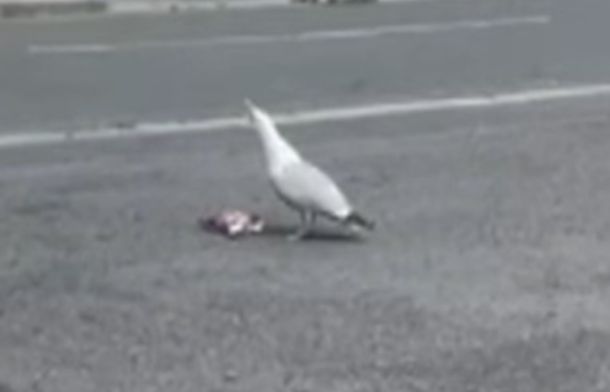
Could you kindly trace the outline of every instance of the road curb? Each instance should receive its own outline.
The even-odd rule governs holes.
[[[119,1],[113,2],[111,0],[108,4],[108,12],[119,14],[134,13],[164,13],[194,11],[207,11],[227,9],[248,9],[272,7],[281,7],[291,5],[290,0],[220,0],[188,1],[190,0],[166,1],[129,0],[127,1]]]
[[[107,12],[109,7],[107,1],[103,0],[93,0],[77,1],[73,0],[43,1],[24,1],[0,2],[0,16],[5,19],[16,18],[25,18],[34,17],[42,15],[59,15],[82,14],[95,14]]]
[[[345,4],[372,3],[380,0],[172,0],[27,0],[0,0],[0,19],[29,18],[40,16],[58,16],[96,14],[132,14],[165,13],[196,11],[210,11],[228,9],[250,9],[292,7],[304,7],[310,4]],[[403,2],[417,2],[426,0],[381,0],[386,3]]]
[[[0,2],[0,18],[8,19],[21,18],[31,18],[41,16],[58,16],[92,14],[100,14],[167,13],[189,11],[207,11],[227,9],[250,9],[270,7],[281,7],[295,5],[289,0],[215,0],[191,1],[187,0],[167,1],[132,0],[125,1],[99,0],[9,0]]]

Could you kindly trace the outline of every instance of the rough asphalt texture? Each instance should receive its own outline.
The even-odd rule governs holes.
[[[571,66],[575,61],[562,50],[549,51],[552,45],[560,42],[547,36],[554,26],[523,26],[440,34],[429,34],[297,44],[293,43],[211,46],[202,45],[166,47],[159,49],[129,49],[117,52],[82,55],[32,55],[27,52],[27,46],[104,44],[119,45],[142,42],[185,42],[229,36],[294,34],[305,31],[340,30],[384,25],[437,23],[543,14],[553,11],[542,1],[442,0],[437,4],[421,3],[264,10],[149,17],[127,16],[108,19],[75,21],[71,23],[14,23],[0,24],[0,84],[7,88],[0,96],[0,117],[4,125],[0,131],[64,129],[116,122],[184,120],[226,115],[241,115],[244,96],[250,96],[262,105],[289,110],[302,105],[327,106],[393,99],[397,96],[443,96],[544,86],[558,79],[581,77],[580,66]],[[601,68],[599,72],[587,70],[586,76],[592,79],[607,68]],[[578,38],[585,34],[576,29]],[[59,91],[62,99],[54,99]]]
[[[610,265],[608,261],[610,233],[610,122],[608,97],[493,109],[443,112],[285,128],[284,133],[309,157],[335,176],[360,207],[378,219],[380,229],[366,241],[351,241],[327,224],[314,239],[301,243],[287,242],[283,235],[296,224],[296,217],[274,200],[262,174],[260,149],[254,134],[241,129],[213,134],[84,143],[0,150],[0,391],[64,392],[113,391],[224,391],[605,392],[610,390]],[[570,15],[589,15],[591,21],[602,19],[599,7],[587,13],[556,5],[565,29],[554,26],[543,56],[568,84],[600,81],[608,53],[601,51],[600,23],[572,29]],[[201,233],[195,225],[198,215],[227,206],[257,210],[275,226],[271,233],[234,242]],[[80,93],[59,82],[48,112],[70,125],[59,105]],[[27,128],[29,114],[23,111],[41,104],[25,98],[3,129]],[[26,37],[0,34],[4,51],[18,52]],[[0,93],[3,102],[36,93],[13,84],[10,93]],[[5,65],[18,60],[38,67],[35,58],[17,60],[1,55],[0,75],[9,81]],[[425,71],[410,70],[405,75],[433,86]],[[227,99],[239,88],[226,70]],[[93,97],[83,94],[81,111],[94,111]],[[266,99],[280,108],[285,96],[271,91]],[[52,85],[61,67],[38,76]],[[60,58],[77,69],[90,60]],[[109,117],[123,115],[108,103]],[[489,88],[503,85],[490,75]],[[409,94],[398,84],[392,94]],[[330,88],[325,99],[339,101]],[[556,39],[570,45],[571,57]],[[157,61],[174,63],[159,52]],[[300,84],[286,75],[286,86]],[[321,48],[320,68],[328,58]],[[544,66],[539,74],[544,78],[551,69]],[[526,73],[520,83],[534,83]],[[186,51],[181,56],[200,56]]]

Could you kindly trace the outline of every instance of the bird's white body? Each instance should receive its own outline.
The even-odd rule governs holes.
[[[274,189],[280,198],[289,206],[300,212],[303,223],[301,234],[305,234],[317,214],[322,215],[338,221],[345,221],[354,211],[349,201],[332,179],[320,169],[305,159],[301,155],[287,140],[282,137],[270,115],[246,100],[252,125],[257,131],[263,146],[269,178]]]
[[[288,164],[270,175],[271,181],[274,188],[283,200],[297,210],[301,209],[321,214],[339,220],[345,219],[348,216],[352,209],[347,199],[334,182],[323,172],[318,168],[306,161],[302,161],[298,163]]]

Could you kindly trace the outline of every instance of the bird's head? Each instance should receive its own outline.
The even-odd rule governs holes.
[[[250,126],[256,130],[263,144],[269,165],[274,167],[301,160],[300,155],[281,135],[275,124],[273,118],[266,112],[248,99],[243,100],[248,113],[248,118]]]
[[[244,101],[247,111],[248,115],[248,119],[251,126],[258,129],[265,128],[274,127],[273,121],[270,115],[254,104],[251,100],[246,98]]]

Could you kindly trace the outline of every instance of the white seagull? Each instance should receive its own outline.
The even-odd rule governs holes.
[[[300,153],[285,139],[280,134],[271,116],[263,110],[253,104],[250,100],[246,99],[245,104],[248,110],[250,125],[256,129],[262,143],[266,160],[268,175],[273,188],[280,199],[286,204],[298,212],[300,216],[300,228],[288,238],[295,240],[301,239],[308,234],[315,222],[316,217],[320,215],[341,223],[352,229],[363,228],[370,230],[374,229],[374,223],[356,212],[346,197],[333,180],[320,169],[302,157]]]

